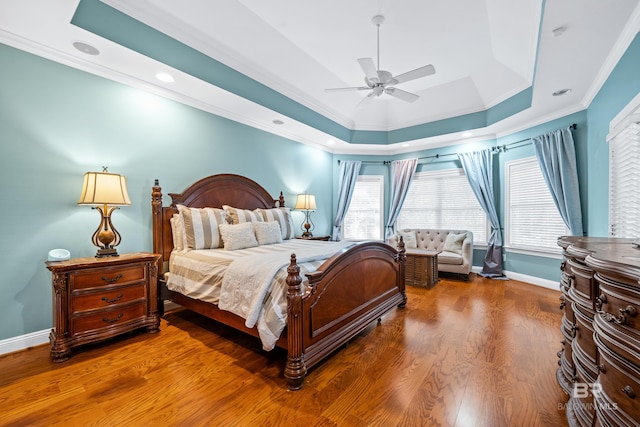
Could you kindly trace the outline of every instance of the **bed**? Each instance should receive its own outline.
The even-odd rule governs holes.
[[[316,365],[394,307],[403,308],[406,303],[404,268],[406,260],[403,241],[397,249],[381,242],[362,242],[343,247],[323,261],[314,260],[318,269],[301,274],[301,265],[295,253],[283,253],[286,326],[274,344],[287,352],[284,374],[289,390],[297,390],[302,387],[307,370]],[[258,327],[247,327],[248,320],[233,312],[221,309],[218,304],[189,294],[169,289],[167,282],[171,280],[170,265],[175,265],[174,237],[171,224],[179,209],[219,208],[231,206],[238,209],[257,212],[285,208],[285,202],[282,192],[276,200],[261,186],[249,178],[232,174],[218,174],[201,179],[188,187],[181,193],[169,193],[171,204],[163,206],[162,190],[157,179],[152,190],[152,219],[153,251],[162,255],[159,262],[158,305],[162,315],[165,300],[170,300],[179,305],[241,331],[260,337]],[[291,245],[312,244],[312,241],[293,240],[282,243]]]

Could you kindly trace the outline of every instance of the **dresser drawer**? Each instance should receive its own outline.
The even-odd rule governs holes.
[[[566,261],[569,265],[573,276],[572,286],[573,288],[579,296],[586,300],[591,301],[596,297],[597,285],[594,278],[594,272],[585,265],[580,264],[570,259]]]
[[[626,327],[637,331],[640,330],[640,321],[639,317],[640,305],[640,298],[637,290],[621,283],[610,280],[607,277],[597,276],[600,283],[600,294],[596,302],[596,307],[607,321],[615,324],[622,325]]]
[[[75,316],[71,317],[70,333],[74,335],[79,333],[113,327],[125,324],[130,321],[146,317],[146,301],[141,302],[112,309],[95,312],[90,314]]]
[[[69,286],[71,291],[102,287],[107,286],[132,284],[138,282],[144,282],[146,279],[146,269],[144,264],[131,264],[133,265],[115,267],[88,269],[72,273],[69,277]]]
[[[640,419],[640,368],[622,359],[614,353],[609,350],[606,346],[602,346],[600,353],[600,373],[598,380],[602,387],[602,391],[608,396],[611,401],[617,403],[618,407],[627,414],[636,419]]]
[[[132,286],[112,288],[106,289],[102,291],[73,295],[71,302],[71,314],[77,314],[84,311],[91,310],[100,309],[127,303],[136,300],[143,300],[147,298],[146,291],[146,287],[144,283]]]

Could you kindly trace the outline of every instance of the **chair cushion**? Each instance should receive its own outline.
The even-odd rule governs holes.
[[[463,259],[461,255],[455,253],[444,251],[438,255],[438,264],[459,265],[463,265]]]

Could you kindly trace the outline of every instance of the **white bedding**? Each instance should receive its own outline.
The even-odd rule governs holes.
[[[232,251],[220,249],[196,250],[185,253],[173,251],[170,261],[170,273],[167,284],[169,289],[191,297],[218,304],[220,309],[229,310],[245,319],[247,327],[257,326],[264,350],[272,350],[286,323],[287,268],[292,253],[296,254],[303,278],[305,273],[315,271],[328,257],[353,244],[348,242],[330,242],[297,240],[293,239],[282,243]]]

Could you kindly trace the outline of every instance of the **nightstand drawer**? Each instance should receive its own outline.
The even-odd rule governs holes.
[[[71,311],[73,315],[84,311],[110,307],[130,302],[139,299],[146,299],[146,285],[142,283],[138,285],[125,287],[120,287],[113,289],[79,295],[73,295],[71,303]]]
[[[146,316],[146,305],[145,300],[135,304],[113,309],[96,312],[92,314],[71,317],[71,325],[70,332],[73,335],[83,332],[97,330],[120,325],[136,319],[143,318]]]
[[[75,272],[69,276],[69,285],[71,290],[86,289],[114,285],[124,285],[144,281],[146,280],[145,267],[142,263],[137,265],[121,266],[117,268],[103,268],[91,269]]]

